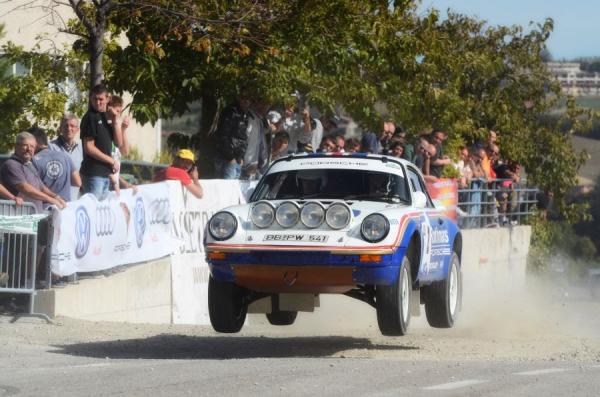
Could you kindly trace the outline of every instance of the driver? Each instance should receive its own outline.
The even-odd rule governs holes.
[[[303,196],[315,195],[322,192],[323,187],[327,185],[326,172],[319,170],[305,170],[307,171],[302,171],[297,174],[298,184],[300,188],[299,190]]]
[[[376,196],[387,195],[390,191],[389,183],[390,181],[387,174],[378,172],[376,173],[370,173],[367,180],[368,186],[369,195]]]

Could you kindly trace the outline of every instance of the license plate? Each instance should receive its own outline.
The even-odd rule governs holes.
[[[314,242],[323,243],[327,242],[329,236],[325,235],[311,234],[268,234],[264,236],[263,241],[269,241],[292,242]]]

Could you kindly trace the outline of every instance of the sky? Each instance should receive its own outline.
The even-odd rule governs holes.
[[[487,21],[492,25],[521,25],[527,29],[530,21],[541,23],[548,17],[554,19],[554,29],[547,43],[550,52],[555,60],[583,57],[600,57],[600,0],[594,0],[442,0],[423,0],[419,10],[425,10],[432,7],[442,11],[443,16],[448,8],[466,15],[474,16]]]

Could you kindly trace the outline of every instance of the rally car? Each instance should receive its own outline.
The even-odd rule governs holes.
[[[298,311],[313,311],[319,303],[319,294],[326,293],[344,294],[368,303],[376,309],[379,328],[384,335],[404,335],[407,331],[411,315],[420,312],[420,304],[424,303],[427,320],[432,327],[447,328],[453,326],[460,308],[462,286],[461,261],[462,238],[455,222],[444,215],[444,209],[436,206],[429,196],[421,173],[412,163],[388,156],[357,154],[305,154],[288,156],[273,163],[256,187],[247,204],[229,207],[215,214],[208,223],[205,244],[210,271],[208,294],[209,313],[212,326],[217,332],[230,333],[238,332],[244,324],[247,313],[265,313],[270,323],[276,325],[290,325],[295,321]]]

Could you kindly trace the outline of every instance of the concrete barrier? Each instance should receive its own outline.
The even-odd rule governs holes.
[[[78,285],[70,285],[65,288],[39,292],[36,302],[36,310],[51,316],[64,316],[82,319],[142,323],[172,323],[172,287],[170,258],[164,258],[160,260],[137,265],[106,278],[81,280]],[[526,267],[531,231],[530,226],[517,226],[509,228],[480,229],[463,230],[463,250],[462,259],[464,282],[464,300],[468,301],[471,296],[480,296],[481,291],[491,294],[499,290],[506,291],[511,289],[522,288],[525,283]],[[304,314],[302,318],[314,324],[323,323],[352,323],[352,318],[361,318],[372,322],[375,317],[375,312],[371,307],[361,302],[342,296],[322,295],[321,306],[314,313]],[[251,319],[252,324],[260,318],[264,319],[264,315],[253,315]]]
[[[63,316],[87,320],[100,321],[113,321],[137,323],[171,323],[172,308],[171,281],[171,261],[169,256],[160,260],[138,264],[127,268],[122,272],[95,279],[83,279],[74,285],[70,284],[66,287],[39,291],[35,301],[37,310],[50,316]]]
[[[484,285],[489,287],[520,288],[525,284],[526,266],[531,234],[531,226],[516,226],[507,228],[472,229],[463,230],[463,251],[462,258],[464,282],[464,291],[467,297],[469,289],[476,285]]]

